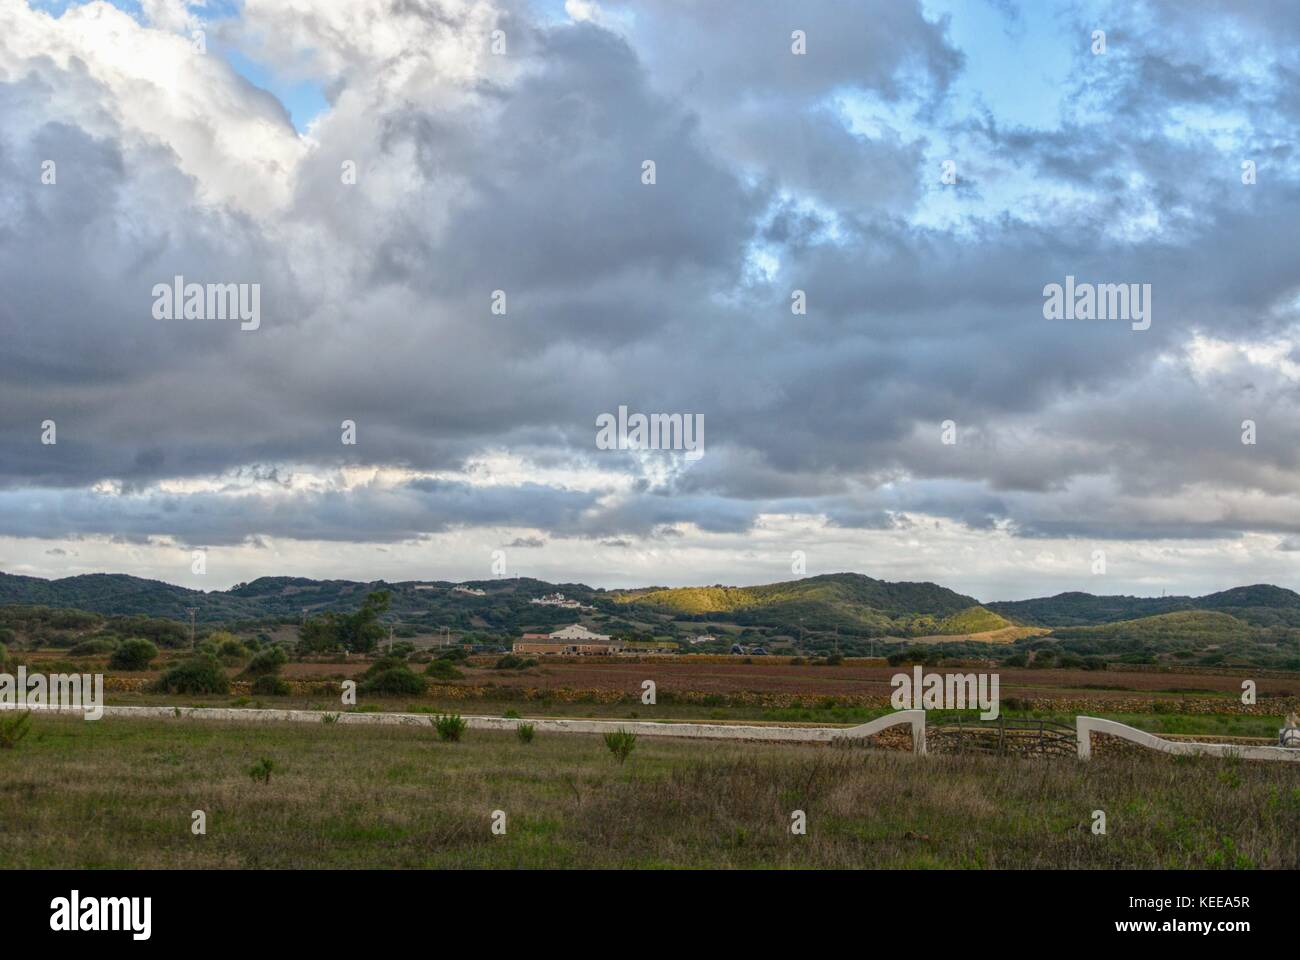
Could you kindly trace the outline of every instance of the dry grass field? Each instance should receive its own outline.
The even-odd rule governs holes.
[[[182,720],[86,720],[43,715],[17,749],[0,750],[0,859],[10,868],[617,867],[1295,868],[1300,864],[1300,772],[1287,765],[1144,756],[1080,761],[961,756],[914,757],[908,753],[808,746],[641,740],[621,767],[597,736],[540,735],[529,745],[508,734],[468,731],[461,742],[440,742],[432,728],[337,725],[250,725]],[[793,835],[788,829],[795,809],[807,812],[807,835]],[[1091,833],[1092,810],[1106,811],[1107,834]],[[194,810],[207,813],[207,835],[190,833]],[[269,782],[255,780],[249,771],[263,760],[272,761]],[[495,809],[506,814],[505,836],[490,831]]]

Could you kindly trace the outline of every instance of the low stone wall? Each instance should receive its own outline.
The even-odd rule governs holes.
[[[1079,715],[1076,719],[1078,757],[1088,760],[1092,754],[1094,737],[1101,735],[1130,742],[1140,748],[1175,755],[1229,757],[1250,760],[1261,760],[1300,763],[1300,749],[1238,743],[1223,743],[1169,740],[1115,721]]]

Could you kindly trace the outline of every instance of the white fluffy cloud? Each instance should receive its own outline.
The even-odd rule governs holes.
[[[100,1],[52,15],[13,0],[0,6],[0,275],[5,353],[0,359],[0,536],[11,536],[8,564],[54,573],[76,544],[119,538],[151,557],[149,543],[223,544],[254,570],[274,542],[277,561],[321,570],[336,543],[356,566],[374,549],[441,538],[476,556],[502,542],[547,542],[530,563],[562,556],[573,579],[623,575],[666,583],[781,575],[744,565],[747,537],[778,558],[813,533],[838,565],[1013,595],[1028,581],[1087,587],[1083,567],[1039,562],[1102,540],[1136,558],[1125,587],[1181,576],[1195,556],[1205,587],[1221,585],[1213,564],[1274,577],[1300,522],[1300,408],[1295,391],[1300,279],[1287,238],[1300,208],[1295,159],[1297,52],[1260,17],[1209,4],[1196,15],[1233,25],[1232,42],[1187,44],[1159,27],[1168,11],[1062,7],[1055,28],[1078,31],[1095,14],[1116,25],[1105,61],[1078,45],[1057,130],[1000,123],[998,102],[963,87],[971,57],[945,19],[914,2],[780,4],[583,2],[545,11],[515,0],[247,0],[236,8],[148,0],[139,19]],[[707,454],[697,463],[595,450],[594,417],[618,408],[704,414]],[[1043,321],[1041,288],[1066,276],[1154,285],[1153,328]],[[263,326],[152,319],[149,290],[179,274],[193,281],[261,284]],[[246,64],[322,89],[329,107],[300,133],[276,97],[245,79]],[[961,182],[945,193],[936,160],[956,156]],[[1242,157],[1257,160],[1259,184],[1240,183]],[[791,290],[807,291],[808,315],[790,314]],[[358,445],[339,444],[341,421],[358,423]],[[39,443],[43,420],[58,422],[58,445]],[[792,30],[806,32],[808,55],[790,54]],[[1257,444],[1239,442],[1244,419],[1258,423]],[[507,292],[506,316],[489,311],[493,290]],[[957,421],[958,444],[940,443],[945,419]],[[966,571],[939,561],[958,542]],[[41,183],[42,162],[57,163],[57,185]],[[656,185],[640,183],[644,160],[656,162]],[[384,481],[343,483],[349,469]],[[797,535],[770,517],[811,525]]]

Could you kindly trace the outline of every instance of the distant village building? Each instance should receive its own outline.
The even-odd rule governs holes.
[[[583,606],[576,600],[566,598],[564,594],[558,592],[553,594],[549,594],[539,598],[534,598],[529,601],[531,604],[540,605],[553,606],[570,609],[579,609]]]
[[[452,591],[478,597],[486,596],[485,590],[459,585],[454,587]]]
[[[717,637],[705,634],[693,637],[688,640],[691,645],[697,645],[716,641]]]
[[[519,641],[514,642],[512,650],[516,654],[553,655],[611,655],[623,652],[624,645],[607,635],[595,633],[580,625],[575,624],[549,634],[524,634]]]

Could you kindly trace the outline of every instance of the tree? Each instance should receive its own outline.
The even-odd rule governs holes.
[[[313,617],[305,621],[299,633],[298,647],[301,651],[317,653],[335,650],[340,644],[336,616],[332,613],[328,613],[321,617]]]
[[[350,652],[367,652],[374,649],[377,644],[385,635],[385,630],[379,620],[379,615],[388,609],[391,594],[387,591],[375,591],[370,593],[357,611],[347,614],[326,613],[323,617],[309,619],[304,624],[299,633],[299,647],[306,652],[324,652],[341,647]]]
[[[367,652],[373,649],[386,633],[379,621],[379,615],[388,609],[391,596],[389,590],[371,592],[361,606],[356,612],[338,617],[336,623],[338,641],[350,652]]]

